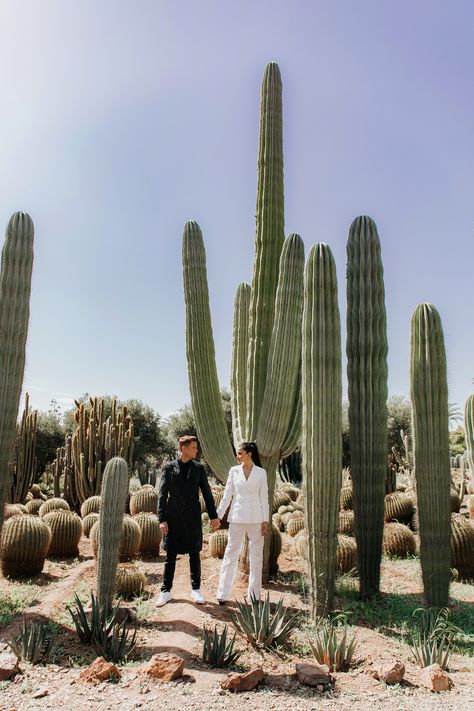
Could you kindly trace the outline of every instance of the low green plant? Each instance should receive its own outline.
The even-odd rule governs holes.
[[[458,634],[462,634],[462,630],[451,622],[449,618],[450,614],[448,608],[417,608],[412,615],[415,621],[410,648],[417,664],[423,668],[438,663],[443,669],[447,669],[451,655],[455,649],[455,639]]]
[[[347,619],[345,615],[337,615],[331,619],[327,618],[319,618],[316,622],[316,630],[313,638],[308,639],[312,652],[318,663],[327,665],[331,671],[340,671],[348,668],[352,660],[356,645],[356,639],[355,634],[350,635],[347,623]]]
[[[227,667],[236,662],[241,655],[239,651],[234,649],[236,634],[229,641],[228,636],[228,626],[226,625],[220,634],[215,626],[213,631],[204,625],[203,632],[203,647],[202,658],[205,663],[212,667],[223,668]]]
[[[300,613],[291,614],[283,604],[283,597],[272,607],[268,593],[263,601],[251,595],[250,602],[237,602],[238,611],[233,615],[232,623],[236,630],[240,634],[256,649],[278,647],[282,645],[299,625],[300,619]]]
[[[137,630],[130,630],[128,619],[124,618],[120,623],[118,619],[120,608],[120,602],[109,611],[107,605],[101,608],[96,597],[91,592],[91,608],[90,613],[86,612],[82,603],[77,594],[75,596],[75,610],[67,605],[67,609],[71,616],[80,640],[85,643],[91,643],[98,656],[102,656],[108,661],[116,663],[129,657],[136,645]]]
[[[38,664],[46,660],[53,648],[56,636],[56,625],[53,623],[34,623],[28,624],[25,617],[23,617],[21,631],[19,635],[7,640],[7,644],[18,659],[34,664]]]

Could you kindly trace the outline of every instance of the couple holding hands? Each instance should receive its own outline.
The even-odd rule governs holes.
[[[163,544],[166,551],[162,587],[156,606],[163,606],[172,599],[171,591],[175,570],[177,554],[189,554],[191,581],[191,597],[194,602],[201,604],[205,602],[201,590],[201,569],[200,552],[202,548],[202,526],[199,490],[203,495],[212,528],[218,529],[222,518],[230,504],[228,540],[222,564],[217,594],[218,604],[224,604],[229,599],[244,535],[248,534],[250,569],[248,595],[260,596],[261,588],[264,538],[269,526],[269,510],[267,476],[260,462],[257,446],[254,442],[244,442],[238,448],[236,457],[239,464],[230,469],[222,500],[217,510],[203,465],[195,461],[198,445],[196,436],[187,435],[179,439],[179,458],[164,467],[161,478],[158,503],[158,515],[164,539]]]

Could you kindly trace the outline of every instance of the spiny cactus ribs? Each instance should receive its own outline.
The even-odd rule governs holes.
[[[0,540],[0,556],[3,575],[15,578],[29,577],[38,575],[42,570],[51,539],[51,531],[41,518],[26,514],[12,517],[5,522],[2,528]]]

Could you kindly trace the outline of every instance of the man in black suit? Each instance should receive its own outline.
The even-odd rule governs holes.
[[[156,606],[163,606],[172,599],[171,591],[175,570],[177,554],[189,554],[191,581],[191,597],[197,604],[204,604],[204,599],[200,589],[201,581],[201,569],[200,552],[202,548],[202,532],[201,509],[199,499],[199,489],[202,493],[213,529],[218,529],[219,523],[214,500],[203,465],[195,460],[198,447],[197,438],[191,435],[187,435],[179,439],[179,458],[165,466],[161,477],[158,504],[158,515],[163,536],[163,544],[167,553],[164,568],[162,588]]]

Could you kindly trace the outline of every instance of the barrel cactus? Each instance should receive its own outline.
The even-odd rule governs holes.
[[[342,486],[340,494],[340,510],[352,510],[353,506],[353,493],[352,486]]]
[[[414,456],[417,485],[417,504],[420,532],[420,556],[425,597],[428,606],[441,607],[448,605],[451,561],[450,538],[450,486],[451,482],[449,448],[448,393],[444,340],[440,316],[432,304],[420,304],[414,312],[411,323],[411,393],[413,420]]]
[[[394,492],[385,496],[384,505],[384,516],[385,522],[396,521],[400,523],[408,523],[413,515],[415,508],[413,500],[409,495],[401,492]]]
[[[338,533],[350,536],[354,534],[355,526],[355,521],[354,512],[349,510],[339,512]]]
[[[450,492],[450,502],[451,512],[454,513],[459,513],[461,505],[461,500],[459,494],[455,489],[451,489]]]
[[[279,528],[273,524],[272,527],[272,531],[270,553],[270,559],[269,564],[270,570],[270,574],[274,575],[278,570],[278,559],[280,555],[282,547],[282,537]]]
[[[465,517],[459,514],[452,514],[451,519],[451,565],[458,570],[459,577],[464,580],[469,580],[474,579],[474,528]]]
[[[0,543],[0,556],[3,575],[15,578],[23,578],[37,575],[42,571],[51,538],[51,531],[45,522],[36,516],[26,514],[12,517],[5,522],[2,528]]]
[[[291,504],[292,500],[287,492],[278,491],[274,492],[272,511],[274,514],[278,511],[281,506],[285,506]]]
[[[391,557],[406,557],[409,555],[414,555],[416,551],[416,541],[413,532],[404,524],[396,522],[386,523],[384,527],[383,544],[383,550],[385,554]]]
[[[130,513],[133,515],[143,512],[157,513],[158,503],[158,494],[155,488],[151,485],[144,485],[130,497]]]
[[[81,505],[80,509],[82,518],[85,518],[88,514],[93,513],[100,513],[101,499],[100,495],[96,495],[90,497],[84,501]]]
[[[137,557],[140,548],[141,536],[141,532],[140,527],[131,515],[124,515],[122,522],[122,530],[119,549],[119,561],[124,562],[132,560]],[[99,521],[93,524],[89,535],[94,556],[99,559],[100,543],[100,523],[102,519],[102,512],[99,517]]]
[[[295,546],[297,554],[306,560],[308,551],[308,539],[307,532],[304,528],[295,536],[294,541]]]
[[[28,501],[25,505],[26,509],[29,514],[39,516],[39,511],[43,503],[43,499],[33,498],[32,499]]]
[[[146,581],[144,573],[134,564],[122,564],[117,567],[116,582],[116,594],[126,599],[131,599],[138,596],[144,592]]]
[[[3,512],[3,520],[7,520],[13,516],[20,515],[24,514],[23,508],[18,504],[5,504]],[[29,513],[28,510],[25,512]]]
[[[99,519],[100,515],[96,512],[93,512],[86,515],[82,520],[82,526],[83,532],[86,537],[89,537],[91,530],[93,526]]]
[[[209,552],[212,557],[222,559],[224,555],[227,544],[228,538],[228,531],[224,529],[225,530],[218,530],[213,533],[209,536]]]
[[[68,504],[63,498],[51,498],[43,502],[39,509],[39,516],[42,517],[54,510],[71,510]]]
[[[141,535],[141,539],[139,551],[144,555],[159,556],[161,539],[161,533],[159,520],[156,514],[149,512],[142,512],[133,517],[134,519],[140,527]]]
[[[47,553],[48,557],[76,557],[79,553],[78,545],[82,534],[82,523],[80,518],[75,512],[58,509],[45,514],[42,518],[50,529],[52,535],[50,545]]]
[[[295,535],[305,527],[303,518],[291,518],[288,522],[286,528],[287,533],[292,537],[297,536]]]
[[[30,488],[30,492],[34,500],[35,499],[41,500],[43,501],[47,500],[47,496],[42,492],[38,484],[33,484]]]
[[[336,570],[340,573],[346,573],[350,572],[357,567],[357,547],[355,538],[339,534],[337,536],[336,561]]]

